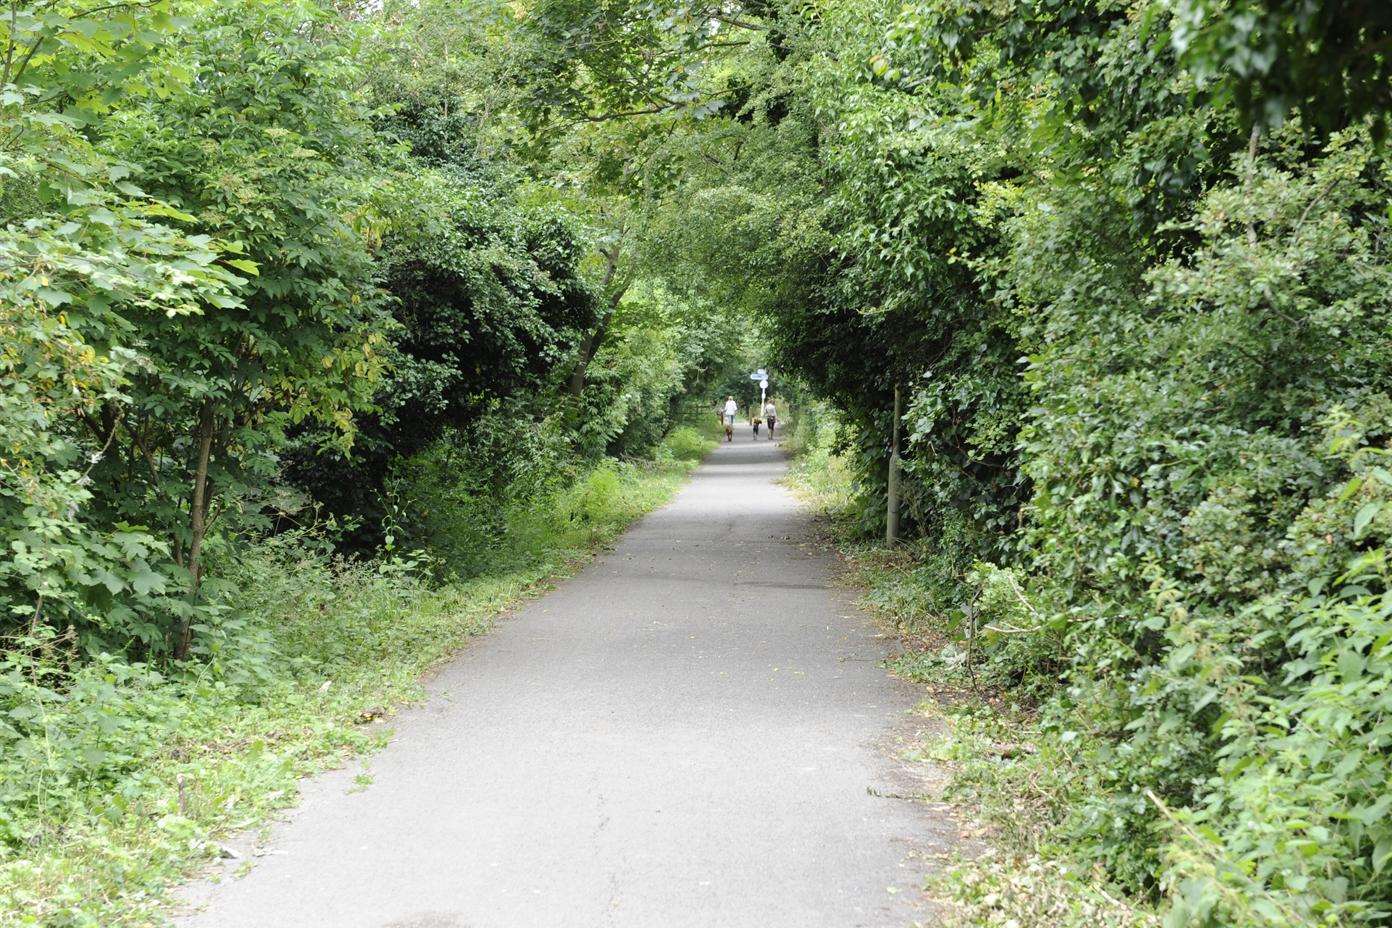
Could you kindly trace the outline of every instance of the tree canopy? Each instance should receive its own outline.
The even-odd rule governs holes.
[[[59,699],[94,662],[229,675],[227,654],[255,649],[228,591],[252,551],[304,531],[341,557],[373,558],[413,549],[426,569],[466,576],[495,562],[511,523],[585,469],[652,454],[691,408],[761,364],[800,399],[835,410],[835,449],[855,477],[854,522],[874,534],[886,516],[886,446],[904,429],[902,505],[923,612],[993,686],[1035,710],[1069,771],[1053,840],[1135,898],[1166,907],[1173,925],[1374,924],[1392,914],[1388,546],[1392,172],[1385,141],[1392,83],[1392,7],[1372,0],[386,0],[152,0],[95,4],[50,0],[0,10],[0,597],[4,610],[0,750],[41,737],[27,699]],[[0,841],[18,847],[25,834],[0,813]]]

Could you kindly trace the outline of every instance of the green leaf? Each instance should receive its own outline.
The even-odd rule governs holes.
[[[152,570],[148,564],[142,561],[136,565],[132,573],[130,581],[132,588],[138,596],[147,596],[153,593],[164,593],[167,581],[164,576]]]
[[[259,266],[256,262],[245,259],[226,259],[224,263],[253,276],[259,276]]]
[[[1347,681],[1353,681],[1362,675],[1365,663],[1362,655],[1350,648],[1341,652],[1337,662],[1339,673]]]
[[[1353,532],[1356,537],[1360,535],[1369,523],[1378,513],[1382,507],[1382,502],[1374,501],[1365,504],[1361,507],[1355,516],[1353,524]]]
[[[36,295],[43,301],[51,306],[61,306],[72,302],[74,298],[73,294],[66,291],[52,287],[41,287],[36,291]]]
[[[1373,870],[1375,874],[1380,873],[1386,866],[1389,860],[1392,859],[1392,836],[1382,838],[1378,841],[1374,849],[1372,857]]]

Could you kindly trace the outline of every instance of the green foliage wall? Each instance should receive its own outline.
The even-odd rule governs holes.
[[[777,361],[841,410],[843,456],[857,470],[867,530],[878,530],[894,383],[908,392],[905,509],[927,572],[925,612],[950,634],[985,628],[974,645],[996,683],[1037,704],[1050,734],[1083,772],[1057,836],[1134,892],[1167,897],[1173,925],[1274,925],[1376,921],[1392,914],[1384,784],[1390,748],[1382,698],[1388,636],[1382,519],[1389,396],[1389,163],[1384,146],[1389,22],[1380,4],[1091,0],[979,4],[850,0],[820,3],[668,4],[665,31],[644,18],[645,3],[542,4],[543,35],[582,44],[577,29],[622,37],[569,59],[545,106],[587,121],[633,112],[681,141],[656,152],[659,218],[648,232],[670,254],[670,277],[760,315]],[[655,77],[627,61],[677,62]]]
[[[838,412],[816,453],[854,470],[864,530],[880,529],[886,450],[897,424],[905,449],[904,517],[921,556],[926,614],[952,635],[976,629],[983,674],[1037,707],[1051,736],[1083,772],[1059,838],[1133,892],[1167,899],[1174,924],[1243,925],[1373,922],[1392,914],[1387,764],[1389,305],[1388,13],[1380,3],[1176,0],[531,2],[435,0],[360,6],[261,0],[80,5],[59,0],[0,16],[0,534],[4,648],[12,667],[44,667],[10,703],[60,696],[88,661],[198,659],[217,669],[241,634],[224,583],[255,539],[330,512],[361,547],[427,544],[468,575],[501,538],[525,551],[525,510],[584,471],[584,493],[610,494],[623,468],[594,460],[649,452],[678,420],[684,402],[752,358],[792,376]],[[907,398],[901,422],[891,412],[896,384]]]
[[[328,517],[361,549],[381,545],[392,528],[392,473],[445,434],[470,435],[490,418],[526,433],[548,422],[565,457],[650,450],[675,422],[686,383],[704,368],[690,302],[668,299],[625,307],[608,343],[591,336],[621,300],[601,285],[591,259],[607,229],[533,180],[514,83],[492,53],[521,39],[514,8],[481,2],[469,17],[441,7],[391,4],[366,12],[306,0],[17,5],[0,27],[0,102],[9,130],[0,137],[0,375],[4,376],[0,513],[8,556],[0,565],[4,629],[19,650],[72,646],[78,655],[106,650],[143,660],[203,657],[233,619],[218,608],[221,578],[250,541]],[[600,349],[595,389],[574,398],[563,389],[584,340]],[[483,468],[496,483],[526,459]]]
[[[18,383],[7,424],[30,450],[6,496],[5,520],[19,561],[7,580],[7,611],[33,633],[64,628],[91,649],[134,641],[138,652],[188,654],[199,611],[209,526],[265,465],[265,456],[286,422],[316,416],[350,434],[350,413],[376,368],[368,250],[346,217],[361,201],[362,112],[337,85],[341,46],[307,38],[322,14],[310,6],[246,2],[205,10],[196,22],[173,19],[167,4],[80,8],[60,3],[26,29],[9,30],[7,60],[30,60],[34,70],[10,75],[8,103],[18,121],[50,129],[10,137],[6,234],[14,242],[19,300],[7,304],[7,325],[21,337],[10,370]],[[266,31],[284,36],[279,47],[261,43]],[[305,86],[303,76],[317,70],[325,80]],[[66,145],[56,161],[50,144]]]
[[[911,260],[917,243],[967,275],[964,286],[894,284],[943,307],[975,291],[980,301],[951,328],[955,345],[987,347],[953,370],[925,351],[909,417],[917,497],[946,514],[970,465],[1002,467],[1002,479],[958,511],[999,543],[975,548],[998,567],[980,567],[938,611],[950,626],[977,610],[996,679],[1037,693],[1054,736],[1072,740],[1088,778],[1064,827],[1076,850],[1137,892],[1167,892],[1174,924],[1292,924],[1372,917],[1389,906],[1379,796],[1366,788],[1384,770],[1377,706],[1351,695],[1378,684],[1378,623],[1347,632],[1384,588],[1365,565],[1382,561],[1350,498],[1380,493],[1352,462],[1379,453],[1387,393],[1387,163],[1358,119],[1330,134],[1296,121],[1247,129],[1241,108],[1193,107],[1202,85],[1177,54],[1170,15],[1158,6],[1087,4],[1022,20],[923,5],[901,12],[870,61],[872,94],[905,100],[905,116],[879,106],[881,151],[899,124],[919,146],[962,155],[971,172],[961,188],[935,175],[936,161],[910,171],[972,215],[972,226],[950,230],[939,244],[921,231],[892,252]],[[867,210],[873,228],[891,232],[903,223]],[[861,169],[895,163],[880,152],[857,159]],[[965,454],[953,460],[952,434],[965,426]]]
[[[510,201],[507,189],[452,173],[426,170],[395,178],[381,207],[392,220],[376,257],[376,276],[390,321],[384,351],[387,368],[369,411],[358,418],[352,447],[334,446],[321,428],[300,430],[287,474],[333,517],[357,522],[356,544],[376,545],[382,541],[385,479],[395,459],[419,452],[446,430],[464,428],[501,404],[520,421],[546,416],[560,376],[583,331],[595,323],[594,299],[578,268],[583,239],[574,219],[555,209],[522,209]]]

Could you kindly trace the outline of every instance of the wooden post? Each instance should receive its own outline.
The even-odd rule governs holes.
[[[901,414],[901,395],[900,386],[896,383],[894,393],[894,412],[891,451],[889,462],[887,496],[886,543],[891,546],[895,545],[899,538],[899,482],[900,472],[899,429]]]

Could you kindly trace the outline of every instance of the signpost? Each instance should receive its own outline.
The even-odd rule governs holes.
[[[766,402],[766,393],[769,383],[767,372],[762,368],[760,368],[749,375],[751,380],[758,381],[761,389],[761,398],[758,410],[757,416],[761,416]]]

